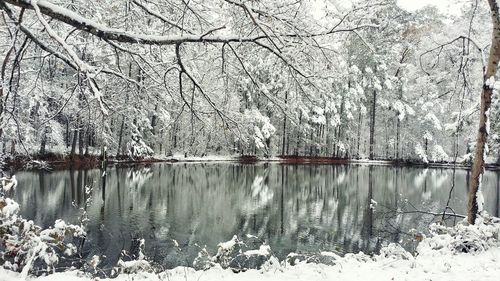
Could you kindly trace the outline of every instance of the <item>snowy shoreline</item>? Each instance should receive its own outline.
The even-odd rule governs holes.
[[[344,257],[339,257],[332,253],[321,253],[334,256],[335,264],[331,265],[301,262],[295,265],[283,264],[266,265],[260,270],[252,269],[239,273],[235,273],[229,269],[223,269],[218,265],[204,271],[197,271],[189,267],[179,267],[158,273],[140,271],[130,274],[121,274],[109,280],[125,281],[130,280],[237,280],[243,281],[258,280],[380,280],[478,280],[486,281],[497,280],[500,275],[500,248],[497,243],[490,248],[474,253],[459,253],[454,251],[451,246],[457,240],[446,234],[425,239],[419,246],[418,255],[414,257],[394,243],[383,248],[381,254],[373,257],[368,256],[362,253],[356,254],[348,254]],[[88,274],[74,270],[40,277],[29,277],[25,280],[77,281],[104,280],[96,278]],[[21,280],[21,274],[1,268],[0,273],[0,281],[6,281]],[[469,227],[466,232],[475,233],[479,235],[487,233],[491,230],[481,230],[481,227]]]
[[[111,158],[107,159],[107,165],[144,165],[160,163],[182,164],[215,163],[221,163],[228,162],[246,164],[275,163],[281,164],[304,165],[360,165],[393,166],[420,167],[429,168],[447,168],[470,169],[470,164],[466,164],[461,162],[454,163],[450,162],[430,162],[426,163],[413,160],[384,160],[356,159],[354,158],[348,159],[318,156],[293,156],[293,155],[269,157],[259,157],[251,155],[209,155],[201,157],[195,156],[190,156],[186,157],[180,153],[172,156],[155,156],[151,158],[139,159],[121,159]],[[51,169],[82,168],[95,168],[100,167],[101,163],[99,156],[95,155],[90,155],[73,159],[62,156],[51,160],[21,159],[13,159],[6,161],[6,166],[14,167],[17,170],[27,170],[32,169],[36,170]],[[500,170],[500,165],[491,159],[485,165],[485,170]]]

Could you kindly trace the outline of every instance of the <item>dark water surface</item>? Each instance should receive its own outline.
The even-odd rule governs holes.
[[[52,225],[57,218],[76,224],[87,199],[92,203],[86,208],[89,216],[86,255],[106,255],[105,264],[114,265],[123,249],[129,251],[134,247],[134,239],[144,238],[146,242],[146,256],[167,267],[191,264],[202,246],[206,246],[210,253],[215,254],[218,242],[230,240],[235,235],[242,237],[248,234],[257,236],[268,243],[276,256],[282,258],[291,252],[311,253],[324,250],[342,253],[363,251],[371,254],[388,242],[400,242],[410,251],[415,247],[414,236],[409,234],[411,229],[424,231],[430,223],[441,218],[412,212],[416,209],[442,213],[452,184],[453,171],[449,169],[434,169],[380,166],[332,165],[287,165],[273,164],[243,165],[231,163],[212,163],[208,164],[156,164],[148,167],[108,168],[104,191],[100,170],[71,170],[48,172],[18,172],[19,185],[14,197],[21,206],[23,216],[44,227]],[[487,212],[499,216],[499,174],[488,170],[482,180]],[[457,169],[451,207],[457,214],[465,214],[468,172]],[[92,186],[91,194],[86,195],[84,186]],[[397,215],[396,210],[409,213]],[[178,242],[179,248],[175,247],[174,239]]]

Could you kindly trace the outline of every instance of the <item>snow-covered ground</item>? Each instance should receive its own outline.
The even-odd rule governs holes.
[[[498,241],[500,230],[500,225],[490,223],[472,227],[461,224],[454,228],[449,228],[434,226],[432,238],[424,238],[417,248],[417,255],[412,255],[396,244],[391,244],[383,248],[379,255],[371,257],[362,253],[356,254],[348,254],[342,258],[333,253],[325,252],[320,254],[330,259],[335,265],[300,262],[293,266],[288,263],[279,263],[272,257],[260,270],[251,269],[241,273],[235,273],[229,269],[222,269],[219,265],[204,271],[196,271],[192,268],[180,267],[159,273],[152,273],[141,271],[131,274],[122,274],[113,280],[121,281],[138,280],[200,281],[207,280],[239,280],[243,281],[266,280],[305,280],[309,281],[318,280],[438,280],[451,280],[455,281],[470,280],[492,281],[500,279],[500,245]],[[37,278],[29,276],[27,280],[74,281],[99,280],[76,270]],[[0,269],[0,280],[5,281],[21,280],[21,274],[4,269]],[[463,253],[465,249],[473,252]]]
[[[118,281],[141,280],[169,280],[174,281],[233,280],[247,281],[262,280],[305,280],[309,281],[318,280],[438,280],[480,280],[484,281],[491,280],[500,280],[500,248],[492,248],[484,252],[477,254],[461,254],[451,255],[438,252],[427,255],[420,255],[415,258],[403,259],[392,257],[379,257],[372,259],[363,255],[349,255],[339,260],[337,264],[333,266],[309,263],[301,263],[295,266],[279,267],[272,267],[265,270],[251,270],[241,273],[234,273],[230,270],[226,270],[216,267],[206,271],[196,271],[191,268],[180,267],[158,274],[153,274],[145,272],[129,275],[123,274],[114,279]],[[28,280],[72,281],[97,280],[89,276],[85,276],[80,273],[75,271],[71,272],[58,273],[38,278],[29,278]],[[20,280],[20,274],[0,268],[0,280],[5,281]]]
[[[165,160],[172,160],[184,162],[202,162],[221,161],[237,161],[238,159],[238,155],[209,155],[202,157],[195,156],[191,156],[185,157],[185,155],[180,153],[177,153],[172,156],[167,157],[161,156],[157,156],[158,159]]]

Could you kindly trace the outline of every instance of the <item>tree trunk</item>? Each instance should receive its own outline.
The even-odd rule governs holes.
[[[375,143],[374,139],[375,127],[376,107],[376,103],[377,93],[374,89],[373,93],[373,97],[371,113],[370,126],[370,134],[369,153],[369,159],[372,160],[374,159],[374,147]]]
[[[385,144],[386,142],[385,149],[385,158],[388,159],[389,159],[389,135],[388,128],[389,124],[387,123],[390,123],[386,121],[385,124]]]
[[[493,26],[492,41],[490,49],[489,58],[486,70],[484,74],[484,83],[481,98],[480,116],[479,129],[477,134],[476,149],[472,169],[472,173],[469,190],[468,213],[468,223],[474,224],[478,215],[483,209],[483,199],[481,191],[481,181],[484,171],[485,146],[487,142],[488,133],[488,115],[492,100],[494,75],[495,77],[500,59],[500,21],[497,0],[488,0],[490,7]]]
[[[297,135],[295,151],[295,156],[298,156],[300,152],[301,141],[301,137],[302,135],[300,131],[301,129],[302,131],[302,111],[300,111],[299,114],[299,124],[297,128],[298,132]]]
[[[356,156],[359,160],[360,156],[360,152],[361,134],[362,121],[362,117],[361,108],[359,111],[358,123],[357,134],[357,149]]]
[[[72,159],[74,158],[76,150],[76,145],[78,137],[79,131],[80,130],[75,129],[73,132],[73,137],[71,150],[71,154],[70,154]]]
[[[123,134],[125,121],[125,117],[123,116],[122,115],[122,120],[120,128],[118,144],[116,156],[117,159],[120,155],[121,149],[122,148]]]
[[[47,132],[46,128],[45,130],[44,128],[42,135],[41,141],[39,154],[43,157],[45,155],[46,151]]]
[[[67,149],[70,145],[70,136],[69,123],[69,119],[70,118],[66,117],[66,147]]]
[[[395,151],[396,149],[395,158],[397,160],[399,160],[400,156],[399,154],[400,138],[400,128],[401,122],[399,118],[400,117],[397,117],[396,134],[396,146]]]
[[[17,140],[13,139],[11,141],[11,155],[15,155],[16,153],[16,141]]]
[[[89,155],[89,148],[92,138],[91,134],[92,134],[91,130],[90,130],[89,126],[87,126],[86,135],[85,133],[85,138],[86,142],[85,143],[85,150],[84,155],[87,156]]]
[[[283,112],[284,117],[283,122],[283,129],[282,146],[282,155],[286,155],[288,153],[285,151],[286,139],[286,126],[287,120],[285,112]],[[285,91],[285,105],[286,107],[288,96],[288,91]]]
[[[79,130],[78,147],[79,156],[82,158],[84,153],[84,134],[83,123],[80,123],[79,128],[80,128]]]

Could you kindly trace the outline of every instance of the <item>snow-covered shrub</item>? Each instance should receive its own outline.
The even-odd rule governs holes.
[[[474,156],[473,155],[472,153],[466,153],[466,154],[462,156],[462,158],[461,162],[465,164],[471,164]]]
[[[413,257],[410,253],[405,250],[401,245],[395,243],[391,243],[380,250],[380,254],[376,257],[378,258],[382,258],[381,257],[388,259],[387,258],[399,260],[411,260]]]
[[[448,227],[436,224],[431,225],[431,237],[423,240],[418,246],[417,251],[421,253],[432,250],[444,251],[448,251],[452,253],[469,252],[481,252],[495,246],[500,246],[500,222],[492,223],[490,218],[484,217],[479,222],[474,225],[469,225],[464,221],[458,224],[454,227]]]
[[[219,264],[224,268],[228,267],[229,266],[234,255],[236,255],[240,252],[240,248],[244,245],[244,243],[240,241],[236,235],[234,235],[232,239],[228,241],[219,243],[218,246],[217,254],[213,257],[212,261]]]
[[[449,160],[449,157],[447,153],[446,153],[441,145],[434,145],[431,152],[431,157],[432,161],[440,162]]]
[[[127,146],[128,156],[133,159],[141,159],[148,158],[152,156],[153,156],[154,152],[142,139],[141,135],[139,134],[133,134],[131,135],[131,139],[127,144]]]
[[[213,260],[213,258],[204,246],[198,253],[197,257],[194,260],[192,265],[194,269],[199,270],[207,270],[216,265],[216,264]]]
[[[417,143],[415,147],[415,152],[419,159],[425,163],[428,163],[428,159],[425,150],[420,143]]]
[[[119,260],[116,267],[113,271],[116,273],[124,273],[128,274],[142,272],[152,272],[153,268],[152,264],[147,260],[143,252],[145,245],[145,240],[140,238],[136,255],[129,256],[126,252],[122,252],[122,255]]]
[[[31,270],[35,268],[43,271],[53,271],[58,263],[60,254],[71,256],[78,252],[74,242],[86,236],[84,229],[80,226],[67,224],[61,220],[57,220],[52,228],[44,229],[25,219],[18,215],[19,209],[19,205],[13,200],[8,198],[0,197],[0,258],[3,262],[3,267],[16,271],[21,271],[23,276],[27,276]]]
[[[319,264],[334,265],[337,260],[341,259],[340,256],[332,252],[319,252],[321,253],[303,254],[291,253],[286,256],[285,263],[288,265],[293,266],[299,263],[314,263]]]
[[[254,143],[256,148],[264,152],[267,157],[271,154],[271,148],[270,141],[272,137],[276,132],[276,128],[272,125],[269,117],[262,115],[260,111],[256,109],[249,110],[245,110],[242,117],[242,122],[246,125],[243,131],[242,129],[243,134],[237,140],[248,146],[249,144]]]
[[[265,151],[266,155],[269,155],[270,153],[269,141],[272,136],[276,131],[275,127],[271,124],[269,118],[262,116],[262,117],[258,123],[254,127],[254,140],[257,147],[258,148]]]
[[[198,257],[193,261],[193,267],[200,270],[206,270],[217,265],[223,268],[229,268],[235,272],[244,271],[248,269],[258,269],[271,267],[279,264],[279,260],[275,257],[274,258],[271,247],[253,235],[247,235],[245,242],[235,235],[228,241],[219,243],[218,246],[217,253],[212,257],[205,247],[198,253]]]

